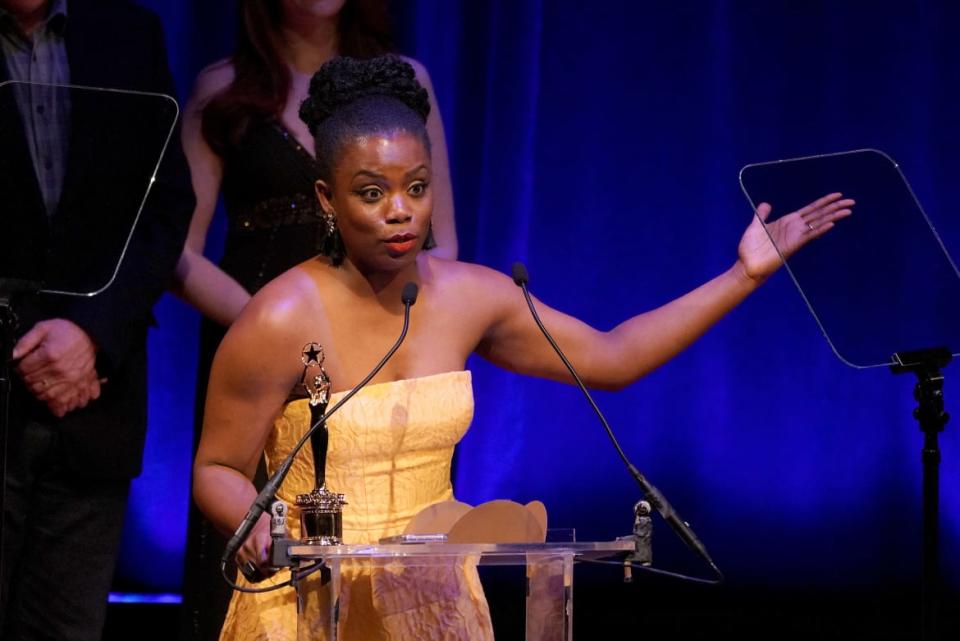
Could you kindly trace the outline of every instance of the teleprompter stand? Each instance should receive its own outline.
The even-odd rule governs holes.
[[[939,534],[939,468],[941,457],[938,438],[949,419],[949,415],[944,409],[943,388],[944,378],[941,370],[953,359],[950,350],[945,348],[893,354],[895,363],[890,367],[894,374],[915,374],[918,381],[914,389],[914,396],[918,403],[913,413],[924,435],[922,453],[923,477],[922,483],[923,491],[922,535],[921,616],[923,638],[929,640],[938,638]]]
[[[3,516],[5,507],[7,448],[10,414],[10,401],[12,374],[12,354],[19,322],[14,306],[14,297],[35,293],[41,289],[40,283],[25,280],[0,278],[0,574],[4,569],[3,546]]]

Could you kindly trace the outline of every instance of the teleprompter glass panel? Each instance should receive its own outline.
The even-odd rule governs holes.
[[[0,214],[0,279],[34,281],[44,292],[89,297],[109,287],[127,253],[129,241],[140,218],[178,117],[178,106],[171,96],[100,88],[41,84],[10,81],[0,84],[0,202],[5,203]]]
[[[847,365],[859,368],[892,365],[893,354],[944,347],[956,354],[960,348],[960,278],[956,267],[896,163],[887,155],[874,149],[748,165],[740,171],[741,187],[754,208],[765,201],[774,206],[768,224],[824,195],[838,191],[856,201],[852,216],[839,221],[833,230],[804,247],[787,261],[788,271],[836,355]]]

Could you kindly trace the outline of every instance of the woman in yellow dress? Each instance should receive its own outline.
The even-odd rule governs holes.
[[[514,372],[568,382],[567,371],[540,334],[511,278],[484,267],[440,258],[420,251],[429,234],[432,207],[430,142],[424,125],[430,106],[409,65],[396,57],[360,61],[344,58],[328,61],[314,77],[300,114],[315,137],[318,157],[325,159],[315,191],[335,236],[322,255],[297,266],[265,286],[244,309],[218,349],[211,374],[203,432],[195,466],[194,495],[202,511],[227,534],[234,531],[257,494],[250,480],[263,451],[272,471],[310,424],[307,400],[294,400],[303,368],[299,358],[305,343],[321,344],[334,392],[331,402],[360,382],[396,340],[402,320],[401,290],[406,282],[416,282],[420,291],[405,342],[378,375],[330,420],[326,487],[349,496],[343,513],[345,543],[363,543],[401,532],[409,520],[424,507],[454,497],[450,481],[450,457],[472,418],[473,400],[466,360],[472,352]],[[737,258],[728,270],[678,299],[602,332],[541,303],[541,316],[588,386],[610,389],[625,387],[679,353],[768,278],[782,261],[756,216],[740,240]],[[492,639],[489,615],[475,572],[457,565],[448,579],[412,587],[399,578],[356,570],[345,579],[341,611],[342,638],[351,641],[378,639]],[[221,639],[232,641],[296,639],[296,605],[291,589],[260,595],[235,593]],[[779,249],[789,255],[851,213],[853,201],[833,193],[771,224]],[[270,537],[266,514],[237,552],[237,562],[266,566]],[[304,452],[278,495],[291,504],[295,495],[313,489],[313,466]],[[291,511],[289,521],[297,537],[297,512]],[[770,215],[765,203],[757,209],[760,220]]]

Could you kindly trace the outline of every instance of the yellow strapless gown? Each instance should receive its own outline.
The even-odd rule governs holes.
[[[413,516],[429,505],[453,498],[450,476],[454,447],[464,435],[474,415],[470,372],[462,371],[366,386],[331,418],[325,485],[332,491],[345,493],[348,502],[343,511],[343,540],[350,544],[376,543],[380,538],[401,533]],[[488,607],[474,566],[466,561],[444,568],[406,568],[398,572],[343,564],[339,636],[346,641],[398,640],[402,639],[493,640]],[[296,595],[291,587],[263,594],[234,593],[221,634],[221,641],[293,641],[297,639]],[[270,474],[311,424],[308,400],[290,401],[275,424],[264,450]],[[295,495],[313,490],[314,472],[309,444],[296,459],[277,496],[291,506],[288,521],[293,538],[299,538],[299,513],[295,505]],[[283,572],[257,587],[286,580],[288,573]],[[331,407],[343,396],[332,394]]]

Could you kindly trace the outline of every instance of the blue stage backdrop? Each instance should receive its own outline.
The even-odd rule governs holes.
[[[462,258],[508,272],[514,260],[526,261],[536,296],[603,329],[629,316],[666,302],[732,265],[739,236],[753,215],[737,183],[738,170],[746,163],[868,147],[883,149],[897,159],[948,247],[960,257],[957,105],[960,101],[960,6],[952,2],[667,2],[546,0],[420,1],[395,5],[399,40],[431,70],[450,144]],[[920,432],[911,416],[913,380],[879,369],[854,371],[835,358],[786,273],[780,273],[687,352],[625,391],[596,394],[631,458],[693,524],[732,583],[747,586],[813,586],[850,587],[914,585],[920,576]],[[458,498],[474,503],[496,498],[545,501],[553,527],[575,527],[581,539],[606,539],[629,532],[637,492],[578,390],[563,385],[518,377],[473,360],[477,416],[458,453],[455,484]],[[121,569],[123,581],[160,591],[179,589],[189,476],[197,316],[169,296],[159,307],[160,328],[151,337],[150,435],[144,474],[135,484]],[[179,87],[185,94],[199,68],[229,51],[234,23],[233,2],[151,1],[164,20]],[[942,549],[949,580],[955,589],[960,579],[960,426],[953,422],[942,435]],[[696,562],[659,525],[655,543],[657,565],[695,569]],[[960,363],[945,369],[947,410],[958,408]],[[922,324],[925,310],[910,310]]]

